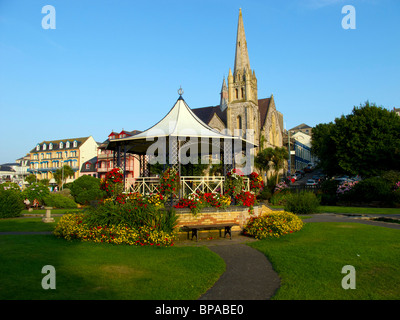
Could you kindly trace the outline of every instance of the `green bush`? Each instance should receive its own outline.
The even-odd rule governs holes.
[[[269,201],[272,205],[284,205],[286,201],[286,196],[290,193],[284,192],[277,192],[273,194]]]
[[[318,212],[318,208],[320,204],[320,200],[317,197],[313,192],[309,192],[303,191],[303,192],[288,194],[286,197],[286,201],[284,209],[286,211],[298,214],[309,214]]]
[[[174,210],[159,209],[155,206],[150,204],[146,204],[141,201],[134,201],[132,200],[119,202],[111,200],[106,200],[95,207],[89,207],[85,220],[88,225],[92,226],[105,225],[109,226],[112,225],[116,226],[117,225],[123,224],[138,230],[143,227],[153,228],[158,231],[172,232],[176,225],[177,221],[177,216]]]
[[[87,204],[91,201],[101,199],[105,196],[105,192],[100,189],[100,179],[91,176],[85,175],[75,180],[71,186],[70,185],[71,194],[74,198],[77,203],[82,204]]]
[[[16,217],[20,216],[21,212],[24,208],[24,206],[22,194],[19,190],[15,190],[10,189],[6,190],[0,190],[0,218],[7,218]]]
[[[23,197],[27,197],[30,201],[32,205],[34,198],[38,200],[40,204],[43,204],[43,199],[49,195],[50,195],[50,192],[48,187],[44,185],[39,182],[40,183],[33,183],[29,186],[23,191]]]
[[[380,177],[371,177],[373,178],[368,178],[357,183],[353,188],[351,194],[352,200],[360,202],[364,202],[368,203],[373,201],[392,202],[392,192],[391,183],[385,179]]]
[[[67,197],[60,194],[51,194],[43,198],[44,204],[47,206],[56,208],[69,209],[77,208],[77,204],[71,199]]]
[[[382,178],[390,183],[391,186],[394,186],[399,180],[400,182],[400,171],[390,170],[383,173],[382,174]]]
[[[262,200],[269,200],[271,198],[272,194],[270,190],[268,188],[264,187],[257,197],[257,199]]]
[[[11,189],[17,191],[21,191],[20,186],[19,188],[18,184],[11,182],[5,182],[0,184],[0,190],[4,190]]]

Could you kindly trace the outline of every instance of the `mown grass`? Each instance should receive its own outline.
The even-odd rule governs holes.
[[[322,300],[400,299],[400,274],[397,269],[400,262],[400,246],[399,242],[400,230],[398,230],[355,223],[306,223],[301,231],[278,239],[269,239],[248,244],[264,253],[271,262],[281,278],[281,287],[273,298],[279,300],[300,300],[305,299]],[[344,265],[351,265],[355,267],[356,273],[356,289],[343,290],[341,283],[344,276],[341,272]]]
[[[62,300],[98,299],[117,300],[129,299],[136,300],[155,300],[196,299],[208,290],[225,270],[225,263],[218,255],[204,247],[171,247],[167,248],[135,247],[123,245],[97,244],[59,239],[51,235],[0,235],[0,272],[1,276],[0,287],[0,300],[11,300],[53,299]],[[51,231],[56,223],[46,224],[39,218],[0,219],[0,231]],[[44,265],[53,265],[56,271],[56,290],[44,290],[40,284],[44,276],[41,272]]]

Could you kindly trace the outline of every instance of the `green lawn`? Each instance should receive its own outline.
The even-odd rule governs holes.
[[[368,299],[400,299],[400,275],[398,268],[400,261],[400,230],[398,230],[355,223],[306,223],[303,229],[298,232],[279,239],[270,239],[256,242],[249,244],[264,253],[271,262],[281,278],[281,287],[273,298],[283,300],[309,299],[313,300]],[[344,290],[340,284],[345,275],[340,272],[345,265],[353,265],[356,270],[356,290]]]
[[[0,272],[1,276],[0,287],[0,299],[23,299],[27,300],[36,299],[138,299],[154,300],[196,299],[210,288],[225,270],[225,265],[222,259],[216,254],[204,247],[176,247],[163,248],[120,246],[105,244],[86,243],[75,241],[69,242],[63,239],[59,239],[51,235],[0,235]],[[0,220],[0,231],[41,231],[52,230],[55,224],[46,224],[41,222],[41,218],[25,218]],[[44,276],[41,271],[44,265],[51,265],[55,267],[56,273],[56,290],[44,290],[41,286],[41,282]]]
[[[54,223],[46,223],[42,222],[41,217],[39,218],[32,217],[34,218],[18,218],[0,219],[0,232],[15,231],[24,231],[22,232],[29,231],[39,232],[46,231],[53,231],[53,230],[60,218],[61,217],[53,217],[55,221]]]

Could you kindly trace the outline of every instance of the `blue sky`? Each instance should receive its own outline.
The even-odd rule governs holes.
[[[274,95],[277,109],[283,113],[287,129],[304,122],[311,126],[332,121],[343,114],[349,114],[353,107],[369,100],[390,109],[400,106],[400,18],[400,0],[287,0],[283,1],[249,0],[134,1],[122,0],[107,1],[71,0],[0,0],[0,163],[13,162],[28,152],[40,141],[92,135],[98,141],[104,141],[112,130],[144,130],[157,122],[170,110],[178,98],[177,89],[182,85],[185,100],[191,108],[217,105],[223,77],[233,68],[238,12],[242,9],[251,67],[257,75],[259,99]],[[42,7],[46,5],[53,5],[56,11],[56,30],[42,29]],[[356,10],[356,30],[342,29],[343,5],[353,5]]]

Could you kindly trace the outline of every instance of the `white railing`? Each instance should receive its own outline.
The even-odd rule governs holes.
[[[198,191],[204,193],[217,193],[224,194],[224,186],[225,176],[180,176],[180,197],[184,197],[191,193],[194,193]],[[151,193],[155,193],[159,192],[159,177],[137,177],[133,183],[131,179],[130,180],[126,179],[125,190],[126,193],[135,192],[143,194]],[[250,191],[250,181],[248,177],[244,177],[244,191]]]
[[[130,192],[137,193],[145,194],[150,193],[156,193],[158,192],[159,182],[159,177],[139,177],[135,179],[134,183],[126,183],[125,188],[125,192],[128,193],[132,193]]]
[[[223,188],[225,177],[217,176],[182,176],[180,179],[180,187],[181,195],[184,196],[198,191],[202,193],[218,193],[223,194]]]

